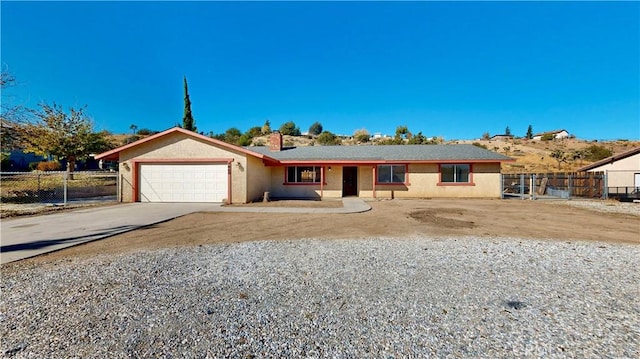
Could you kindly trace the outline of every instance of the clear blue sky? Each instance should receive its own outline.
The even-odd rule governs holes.
[[[479,138],[484,133],[501,134],[508,125],[514,135],[524,136],[530,123],[535,133],[563,128],[581,139],[640,139],[640,2],[374,2],[1,2],[1,62],[16,78],[19,84],[3,93],[3,100],[34,107],[40,102],[57,103],[65,107],[86,105],[97,129],[130,134],[130,125],[161,131],[183,121],[183,75],[187,76],[195,121],[199,131],[220,133],[233,126],[245,131],[270,119],[273,129],[292,119],[304,133],[315,120],[334,133],[351,134],[357,129],[393,134],[397,125],[407,125],[412,132],[422,131],[425,136],[443,136],[446,140]]]

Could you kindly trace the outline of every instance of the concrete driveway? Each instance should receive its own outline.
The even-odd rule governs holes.
[[[176,218],[190,213],[202,211],[214,211],[220,208],[221,204],[201,203],[132,203],[103,207],[81,209],[74,211],[30,217],[14,218],[3,219],[0,228],[0,263],[6,263],[26,258],[137,229],[146,226]]]
[[[108,237],[172,219],[195,212],[252,212],[275,213],[357,213],[367,211],[372,208],[359,198],[343,198],[343,208],[299,208],[257,207],[224,207],[220,204],[210,203],[134,203],[82,209],[66,212],[30,217],[2,219],[0,230],[0,263],[2,264],[34,256],[91,241]]]

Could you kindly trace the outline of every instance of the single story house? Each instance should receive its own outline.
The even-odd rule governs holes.
[[[614,155],[580,168],[576,171],[597,172],[605,172],[607,180],[607,187],[640,187],[640,146],[616,155]]]
[[[532,140],[540,141],[544,137],[548,135],[552,135],[554,139],[558,139],[567,138],[570,136],[568,132],[566,130],[562,129],[560,130],[549,131],[541,133],[540,133],[533,135]]]
[[[499,198],[501,194],[501,162],[514,161],[506,156],[471,145],[317,146],[301,147],[283,147],[281,133],[271,133],[270,146],[240,147],[176,127],[98,155],[96,159],[119,161],[119,200],[126,202],[213,202],[244,203],[260,200],[266,191],[275,198],[340,198],[344,196],[357,196],[369,198],[409,198],[456,197]]]
[[[489,140],[498,140],[502,141],[507,140],[511,140],[515,137],[513,135],[507,134],[498,134],[490,137]]]

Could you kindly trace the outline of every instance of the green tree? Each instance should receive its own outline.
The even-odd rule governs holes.
[[[415,135],[411,137],[408,141],[408,144],[414,145],[412,144],[429,144],[430,142],[428,138],[422,134],[421,130],[420,132],[419,132]]]
[[[134,124],[131,124],[130,127],[131,131],[132,129],[132,134],[135,135],[138,128],[138,126]]]
[[[528,139],[532,139],[533,137],[533,132],[532,125],[529,125],[527,130],[525,138]]]
[[[40,110],[34,112],[38,120],[22,126],[26,146],[25,150],[45,155],[53,155],[59,160],[63,159],[67,160],[67,170],[72,180],[76,161],[86,159],[89,154],[105,151],[113,147],[112,143],[106,139],[107,132],[94,133],[92,123],[84,111],[85,107],[78,109],[71,108],[68,115],[60,105],[54,105],[40,104]]]
[[[279,130],[281,134],[286,135],[296,136],[300,136],[301,133],[299,128],[297,127],[293,121],[288,121],[280,126]]]
[[[262,136],[263,135],[267,135],[271,133],[272,131],[270,125],[270,121],[267,119],[261,129]]]
[[[233,144],[238,144],[239,140],[239,139],[242,135],[241,131],[237,128],[233,127],[228,129],[227,129],[225,133],[224,132],[224,137],[223,141]]]
[[[191,110],[191,103],[188,91],[188,86],[186,76],[184,78],[184,106],[183,123],[182,127],[187,130],[195,132],[198,130],[195,125],[195,121],[193,118]]]
[[[317,122],[315,122],[310,126],[309,131],[309,135],[316,136],[320,135],[323,131],[323,127],[321,123]]]
[[[245,133],[250,139],[256,137],[260,136],[262,134],[262,130],[261,127],[257,126],[253,127],[252,127]]]
[[[317,143],[321,145],[335,145],[339,143],[340,139],[334,134],[328,131],[323,131],[317,138]]]
[[[511,135],[511,131],[508,125],[505,130],[505,135],[509,136]]]

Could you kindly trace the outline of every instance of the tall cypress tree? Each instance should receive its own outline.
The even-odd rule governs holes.
[[[191,103],[188,92],[188,88],[186,76],[184,78],[184,105],[183,124],[183,128],[191,131],[196,132],[195,122],[192,115],[191,108]]]

